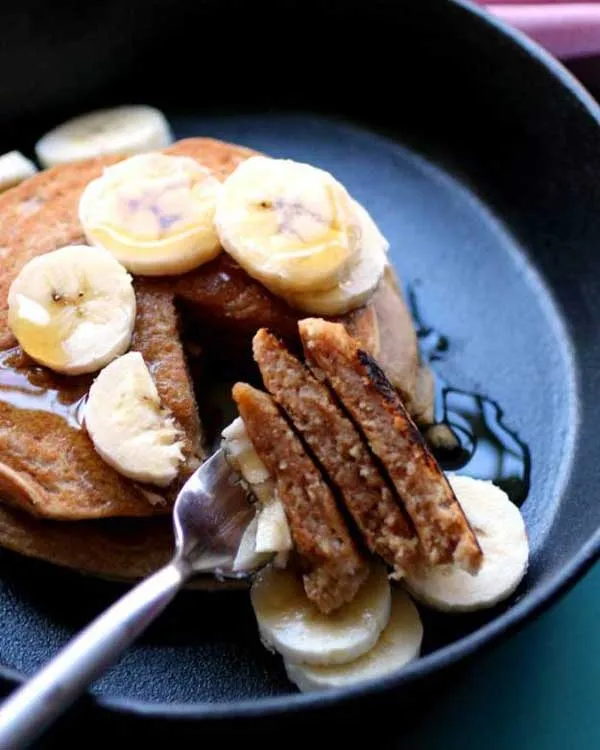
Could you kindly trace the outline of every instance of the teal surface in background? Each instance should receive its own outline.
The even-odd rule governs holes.
[[[440,693],[438,707],[430,712],[395,746],[406,750],[522,750],[595,750],[600,747],[600,564],[597,564],[576,587],[551,609],[521,631],[486,654],[477,658],[459,677],[460,683]],[[399,731],[403,723],[399,717]]]

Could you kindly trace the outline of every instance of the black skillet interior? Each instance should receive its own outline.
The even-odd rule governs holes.
[[[600,294],[600,211],[598,110],[561,68],[458,2],[370,2],[355,6],[346,2],[206,2],[189,5],[167,0],[83,5],[74,13],[66,3],[53,3],[52,17],[39,12],[43,4],[29,0],[6,16],[2,70],[12,72],[1,92],[1,151],[17,147],[29,152],[36,137],[63,118],[98,106],[134,101],[155,103],[169,114],[177,136],[208,135],[243,143],[275,155],[305,160],[332,170],[371,211],[392,244],[392,258],[408,291],[413,290],[422,323],[446,338],[424,337],[438,373],[453,387],[489,397],[503,409],[505,425],[531,450],[531,486],[523,507],[533,550],[530,571],[516,597],[507,606],[481,616],[450,618],[425,613],[427,657],[377,687],[403,686],[468,653],[539,608],[596,556],[599,547],[600,507],[595,498],[600,446],[596,438],[600,399]],[[314,705],[314,698],[300,698],[286,681],[279,661],[260,646],[246,593],[184,593],[151,630],[93,689],[105,706],[193,716],[232,715]],[[4,553],[0,564],[0,662],[30,675],[57,647],[119,594],[118,586],[87,579]],[[489,472],[489,454],[478,469]]]

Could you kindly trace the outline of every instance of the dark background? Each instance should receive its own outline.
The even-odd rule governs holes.
[[[86,701],[69,716],[64,718],[38,747],[52,749],[79,746],[83,740],[109,744],[116,748],[144,744],[151,748],[164,743],[197,743],[218,742],[220,747],[227,748],[242,743],[287,743],[325,747],[330,736],[337,747],[360,747],[375,743],[380,748],[419,750],[507,749],[556,750],[567,747],[583,750],[600,747],[600,719],[598,711],[600,683],[600,568],[597,564],[574,589],[549,611],[515,635],[446,677],[437,685],[428,685],[426,692],[400,702],[391,697],[377,706],[368,705],[350,716],[343,712],[278,724],[229,723],[225,726],[198,725],[183,728],[181,738],[168,722],[155,723],[98,714]],[[568,61],[567,66],[596,97],[600,98],[600,58]]]
[[[379,747],[452,750],[456,748],[528,748],[544,750],[567,747],[580,749],[600,747],[600,724],[597,707],[600,690],[600,568],[596,568],[554,608],[513,637],[421,693],[400,703],[391,697],[350,716],[340,713],[314,719],[309,717],[282,725],[196,726],[184,730],[192,743],[220,742],[221,747],[233,746],[233,742],[310,744],[319,749],[330,736],[336,746],[356,747],[375,744]],[[109,89],[120,82],[124,70],[138,76],[140,96],[153,89],[162,75],[160,58],[171,51],[153,47],[156,24],[165,28],[174,23],[173,4],[162,0],[78,4],[76,14],[71,3],[29,0],[14,10],[2,9],[0,27],[0,111],[3,115],[0,152],[28,142],[54,122],[58,113],[74,108],[84,112],[88,105],[87,92],[94,87],[110,101]],[[85,700],[76,713],[64,719],[39,747],[57,748],[106,744],[115,748],[181,742],[167,722],[153,723],[97,714]],[[180,45],[195,45],[197,66],[180,71],[199,92],[212,85],[206,76],[207,63],[202,42],[204,33],[222,39],[223,58],[235,63],[235,50],[227,47],[243,25],[244,13],[261,14],[260,4],[240,3],[235,32],[223,17],[218,28],[204,29],[198,13],[190,14],[191,23],[185,31],[185,6],[177,4]],[[244,81],[237,82],[264,104],[268,99],[261,51],[254,60],[244,60]],[[600,95],[600,58],[569,62],[569,67],[598,99]],[[282,17],[292,29],[302,3],[283,2]],[[143,70],[135,69],[134,50],[145,49],[152,64]],[[336,7],[343,18],[344,4],[332,0],[329,7]],[[276,95],[283,100],[291,93],[280,89]],[[56,28],[60,28],[61,46],[56,45]],[[290,54],[297,53],[290,35]]]

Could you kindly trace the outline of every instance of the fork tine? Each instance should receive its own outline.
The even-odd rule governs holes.
[[[223,451],[219,450],[205,462],[190,478],[181,490],[174,506],[173,517],[178,554],[194,569],[205,571],[211,567],[209,560],[218,560],[218,567],[220,571],[232,565],[242,535],[253,514],[253,509],[248,499],[247,494],[226,462]]]

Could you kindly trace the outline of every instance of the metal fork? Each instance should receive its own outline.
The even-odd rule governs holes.
[[[230,470],[220,449],[192,475],[179,493],[173,511],[176,551],[170,563],[132,589],[96,619],[71,641],[38,673],[9,697],[0,709],[0,747],[15,750],[27,747],[107,669],[167,606],[186,581],[195,574],[211,572],[224,577],[233,576],[232,565],[242,535],[253,514],[245,493]]]

